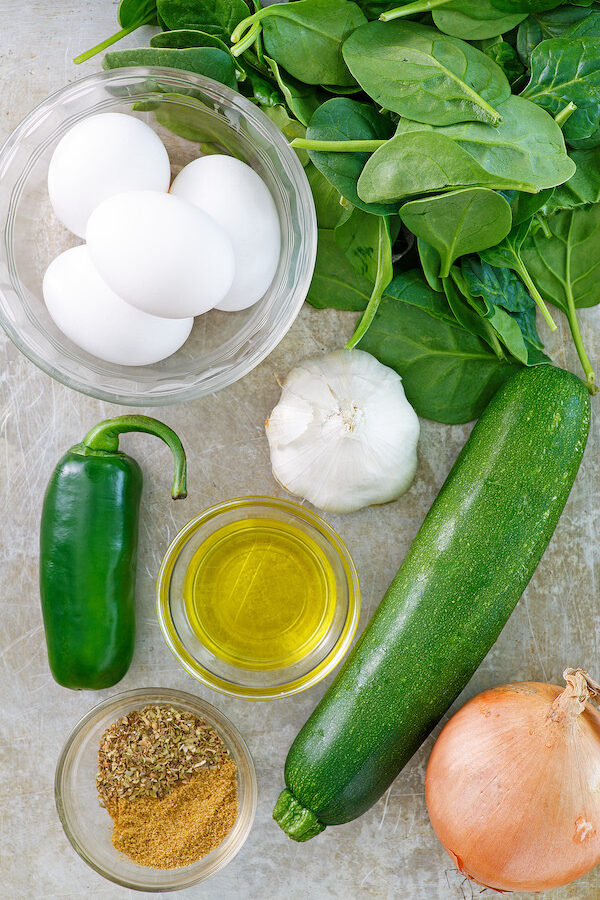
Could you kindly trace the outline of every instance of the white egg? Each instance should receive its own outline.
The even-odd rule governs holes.
[[[89,353],[103,360],[125,366],[150,365],[173,354],[184,344],[193,326],[193,318],[165,319],[149,315],[126,303],[103,281],[92,263],[87,247],[83,245],[67,250],[50,263],[43,281],[43,296],[50,315],[59,329],[75,344]]]
[[[116,113],[107,113],[91,116],[74,125],[63,137],[55,148],[48,171],[48,187],[51,203],[58,218],[65,226],[80,237],[84,237],[89,215],[100,202],[115,194],[130,190],[146,189],[168,192],[170,180],[170,163],[166,149],[159,137],[148,125],[133,116]]]
[[[280,256],[281,238],[280,221],[272,195],[258,174],[248,165],[233,157],[222,155],[211,155],[196,159],[182,169],[171,186],[171,193],[194,203],[221,225],[231,240],[234,250],[236,271],[232,285],[224,300],[216,305],[220,310],[234,311],[246,308],[260,300],[273,280]]]
[[[91,257],[101,276],[117,294],[127,302],[153,315],[175,318],[199,315],[214,307],[223,300],[233,281],[235,264],[231,242],[222,228],[200,209],[180,198],[169,194],[147,191],[134,191],[113,196],[99,205],[90,216],[86,236]]]

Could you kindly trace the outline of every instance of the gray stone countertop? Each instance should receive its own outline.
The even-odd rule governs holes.
[[[178,431],[189,453],[189,500],[176,506],[169,503],[170,461],[156,442],[127,436],[122,445],[140,461],[145,475],[138,574],[138,637],[133,664],[118,688],[97,692],[68,692],[54,683],[48,671],[37,584],[39,514],[46,483],[59,457],[97,421],[127,411],[68,390],[35,368],[4,336],[0,337],[0,411],[2,531],[0,658],[0,897],[66,900],[87,897],[109,900],[147,896],[115,886],[87,867],[72,849],[57,818],[53,795],[54,767],[63,742],[78,719],[98,701],[120,690],[152,685],[174,687],[198,693],[229,715],[245,736],[256,763],[260,794],[255,827],[238,857],[215,878],[180,893],[180,897],[213,900],[278,900],[392,898],[399,900],[462,900],[495,895],[465,881],[452,867],[429,825],[423,794],[424,771],[434,738],[430,738],[377,805],[357,821],[335,828],[305,845],[292,844],[271,820],[271,808],[282,786],[283,761],[294,735],[324,691],[326,683],[285,701],[258,703],[234,699],[204,689],[181,669],[162,639],[154,612],[154,583],[162,553],[181,525],[212,503],[244,494],[283,494],[271,476],[263,422],[280,394],[276,380],[305,356],[339,346],[352,327],[352,315],[305,309],[276,351],[244,380],[214,396],[158,411],[161,417]],[[507,627],[457,703],[492,685],[517,680],[559,681],[566,665],[585,667],[600,678],[598,578],[599,423],[596,416],[580,475],[550,546]],[[71,57],[115,31],[117,0],[87,3],[70,0],[0,0],[0,139],[4,140],[31,108],[61,86],[99,68],[99,58],[76,69]],[[469,427],[449,427],[423,420],[419,470],[412,490],[397,503],[347,516],[327,516],[353,552],[363,586],[362,629],[395,572],[468,433]],[[599,868],[574,885],[544,894],[544,900],[594,900],[600,896]],[[577,371],[577,360],[563,320],[557,335],[547,341],[556,362]],[[599,369],[600,312],[594,310],[581,313],[582,331],[593,362]],[[124,45],[147,44],[144,29]]]

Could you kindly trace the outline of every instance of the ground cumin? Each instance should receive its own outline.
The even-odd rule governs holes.
[[[106,807],[114,822],[112,841],[115,848],[142,865],[159,869],[169,869],[188,865],[203,857],[220,845],[234,825],[238,812],[236,768],[230,757],[215,769],[204,769],[190,780],[175,787],[162,799],[153,797],[132,799],[119,798],[106,802]]]

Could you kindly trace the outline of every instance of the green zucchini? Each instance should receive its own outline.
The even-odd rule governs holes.
[[[297,841],[309,840],[327,826],[348,822],[365,812],[385,791],[473,675],[499,635],[531,577],[553,533],[578,470],[587,439],[590,417],[589,394],[581,381],[564,370],[546,365],[520,370],[498,392],[480,418],[425,519],[403,563],[367,628],[336,678],[296,738],[287,756],[284,789],[272,814],[286,833]]]

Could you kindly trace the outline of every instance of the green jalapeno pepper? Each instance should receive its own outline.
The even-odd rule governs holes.
[[[40,589],[49,663],[54,678],[60,685],[75,689],[99,689],[112,686],[124,676],[132,659],[135,635],[135,587],[139,508],[142,489],[142,473],[137,461],[118,450],[119,435],[124,432],[145,432],[161,438],[171,449],[176,463],[172,497],[177,499],[186,497],[186,460],[181,441],[169,427],[152,418],[139,415],[127,415],[101,422],[63,456],[52,475],[44,498],[41,522],[40,559]]]

